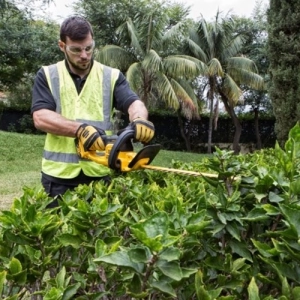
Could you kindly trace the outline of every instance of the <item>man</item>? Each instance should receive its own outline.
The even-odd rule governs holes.
[[[42,184],[49,196],[53,197],[64,194],[68,189],[73,189],[80,184],[88,184],[96,180],[109,181],[109,169],[94,162],[80,159],[77,154],[74,139],[81,143],[85,150],[104,150],[105,146],[102,135],[109,134],[112,127],[112,111],[113,107],[129,115],[130,125],[134,131],[136,140],[145,143],[149,142],[154,137],[154,126],[148,119],[148,113],[146,107],[136,94],[131,90],[124,76],[119,70],[110,68],[101,64],[93,59],[93,52],[95,45],[93,38],[93,31],[90,23],[80,16],[74,16],[66,19],[62,24],[60,30],[60,39],[58,45],[60,49],[64,54],[64,60],[50,66],[44,66],[37,73],[33,88],[32,112],[35,127],[47,133],[42,162]],[[57,206],[57,201],[54,201],[52,206]]]

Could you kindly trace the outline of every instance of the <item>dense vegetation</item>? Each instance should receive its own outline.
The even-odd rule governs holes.
[[[269,27],[268,52],[270,63],[270,82],[271,86],[269,92],[272,99],[274,110],[274,114],[276,118],[276,124],[275,128],[277,137],[282,145],[286,139],[290,128],[299,120],[300,114],[299,71],[300,73],[300,61],[298,53],[299,45],[299,39],[300,35],[299,30],[300,23],[299,16],[300,10],[299,1],[295,0],[289,1],[270,0],[270,8],[268,16]]]
[[[96,41],[98,58],[113,64],[116,51],[124,58],[120,67],[130,80],[138,72],[142,80],[135,87],[160,111],[172,106],[180,124],[182,115],[199,117],[206,102],[211,104],[209,111],[217,125],[219,101],[229,101],[228,113],[234,107],[233,121],[236,110],[237,95],[243,95],[258,119],[259,113],[269,108],[268,91],[273,101],[279,141],[273,149],[266,149],[245,155],[236,155],[231,151],[216,150],[214,154],[200,161],[191,163],[175,161],[173,167],[212,174],[196,177],[175,175],[149,171],[137,171],[121,175],[116,173],[108,187],[98,183],[89,186],[83,185],[63,196],[58,209],[44,209],[51,200],[40,187],[26,186],[22,195],[15,198],[11,206],[0,212],[0,297],[7,300],[22,299],[93,299],[116,300],[142,299],[219,300],[300,300],[300,260],[299,251],[300,221],[300,173],[300,126],[295,124],[298,119],[298,43],[299,1],[270,0],[269,23],[269,41],[266,49],[267,26],[264,12],[258,8],[254,19],[242,19],[235,16],[227,16],[214,23],[189,21],[185,6],[165,1],[162,6],[158,1],[119,1],[79,1],[75,4],[79,13],[88,17],[96,28]],[[28,109],[30,105],[30,88],[34,74],[41,65],[51,63],[61,57],[56,45],[58,25],[45,20],[36,20],[30,12],[31,2],[23,3],[16,0],[0,0],[0,31],[4,41],[0,46],[0,88],[9,93],[9,105],[19,109]],[[17,135],[13,138],[5,133],[5,142],[0,143],[4,158],[0,171],[5,186],[17,186],[5,169],[17,173],[22,167],[26,176],[31,175],[27,161],[33,158],[32,149],[42,152],[42,137],[35,139]],[[266,78],[270,60],[271,90],[252,91],[249,81],[251,74],[261,83],[261,77]],[[20,136],[26,149],[18,158],[16,150]],[[189,131],[181,126],[182,134],[188,146]],[[227,54],[235,52],[224,60],[224,49]],[[220,47],[226,41],[227,48]],[[112,44],[109,49],[103,45]]]
[[[113,66],[118,66],[126,75],[133,88],[147,105],[149,109],[160,110],[172,109],[173,113],[178,114],[178,125],[187,150],[190,150],[189,131],[183,127],[182,116],[198,121],[207,110],[205,105],[210,104],[208,111],[211,115],[211,123],[208,142],[210,146],[213,132],[212,119],[216,130],[220,100],[223,101],[236,129],[236,134],[233,141],[236,154],[239,150],[240,125],[236,112],[239,98],[254,92],[253,88],[261,89],[264,76],[261,51],[265,46],[265,40],[260,38],[266,31],[265,10],[258,2],[253,20],[231,15],[223,15],[216,11],[216,20],[211,24],[202,19],[195,21],[188,17],[189,8],[182,4],[171,1],[126,1],[75,1],[74,10],[89,19],[95,29],[96,57],[101,61]],[[28,110],[30,106],[32,81],[36,72],[40,66],[52,63],[63,58],[57,46],[58,34],[58,25],[46,19],[37,19],[34,9],[37,5],[37,1],[23,3],[18,0],[1,0],[0,29],[5,39],[5,45],[1,47],[0,88],[9,95],[9,106],[17,109]],[[260,100],[255,102],[260,104],[247,108],[256,112],[257,119],[260,111],[266,111],[268,100],[266,91],[262,90],[260,96],[255,98]],[[259,140],[259,126],[256,124],[257,140]],[[19,37],[23,37],[21,44]]]
[[[277,147],[249,155],[237,156],[230,152],[216,151],[214,156],[201,162],[186,164],[178,163],[175,167],[211,173],[215,176],[191,177],[152,172],[132,172],[120,177],[115,177],[108,188],[99,183],[92,186],[79,186],[75,192],[65,194],[60,203],[61,209],[44,209],[51,200],[43,191],[26,188],[23,195],[15,200],[11,208],[0,213],[0,295],[7,299],[124,299],[159,299],[238,300],[242,299],[257,300],[295,300],[300,298],[299,216],[300,210],[299,196],[300,126],[296,125],[291,131],[284,148]]]

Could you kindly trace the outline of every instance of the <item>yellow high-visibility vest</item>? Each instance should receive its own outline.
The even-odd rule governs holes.
[[[52,65],[43,67],[52,94],[56,103],[56,112],[68,119],[92,125],[100,128],[106,131],[106,134],[111,134],[113,124],[111,119],[113,98],[113,90],[119,75],[119,70],[108,67],[94,61],[93,65],[82,90],[79,95],[72,79],[65,65],[65,60]],[[68,179],[78,176],[82,169],[86,176],[96,177],[108,175],[110,172],[109,168],[91,161],[79,158],[75,145],[74,138],[55,135],[48,133],[46,137],[42,162],[42,170],[44,173],[54,177]]]

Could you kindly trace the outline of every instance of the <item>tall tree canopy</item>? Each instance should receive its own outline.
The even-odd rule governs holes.
[[[57,24],[49,22],[38,21],[34,21],[30,13],[28,13],[28,7],[18,8],[25,4],[17,1],[2,1],[0,13],[0,34],[1,38],[0,49],[0,89],[14,88],[16,84],[26,75],[35,73],[41,65],[56,61],[60,54],[57,44],[59,28]]]
[[[245,38],[241,53],[255,62],[259,73],[264,79],[266,83],[268,83],[269,79],[268,73],[269,61],[266,48],[268,35],[267,32],[267,10],[268,6],[261,1],[257,0],[256,5],[253,11],[252,18],[247,18],[235,16],[235,21],[236,31],[242,34]],[[267,90],[267,84],[266,84],[264,90],[255,90],[245,85],[242,85],[244,100],[238,107],[242,113],[244,111],[251,113],[254,117],[255,130],[256,136],[256,149],[262,149],[264,141],[261,140],[260,131],[260,124],[259,119],[261,114],[272,116],[273,114],[271,103]]]
[[[116,32],[120,39],[120,46],[116,45],[107,45],[100,50],[98,58],[102,62],[111,66],[115,66],[122,70],[126,71],[126,76],[133,89],[137,92],[148,107],[158,101],[164,101],[171,108],[182,111],[186,117],[190,118],[196,115],[197,100],[191,85],[191,80],[197,76],[201,71],[202,63],[193,58],[183,55],[170,55],[178,45],[178,42],[182,36],[182,27],[184,30],[184,23],[177,23],[171,26],[167,11],[163,11],[161,5],[158,4],[140,14],[136,14],[134,21],[129,18],[120,26]]]
[[[244,36],[241,34],[236,34],[234,19],[226,17],[222,18],[218,12],[215,19],[215,21],[207,23],[203,18],[199,23],[196,29],[191,28],[189,36],[187,39],[187,53],[192,55],[203,62],[206,66],[206,71],[202,76],[205,82],[207,94],[206,97],[210,102],[210,119],[208,143],[208,152],[211,153],[211,146],[213,119],[217,117],[218,111],[218,103],[220,97],[236,128],[233,144],[234,152],[239,153],[239,140],[241,133],[241,125],[235,113],[234,108],[242,95],[241,85],[244,84],[254,88],[258,89],[263,87],[263,80],[257,73],[257,69],[253,61],[246,57],[242,56],[241,50],[244,42]]]
[[[300,118],[300,57],[299,53],[300,45],[300,4],[299,0],[270,0],[270,7],[268,15],[268,24],[269,22],[268,32],[269,36],[268,41],[268,54],[270,62],[270,87],[269,92],[273,107],[274,113],[276,119],[275,128],[277,139],[281,145],[287,140],[289,131]]]

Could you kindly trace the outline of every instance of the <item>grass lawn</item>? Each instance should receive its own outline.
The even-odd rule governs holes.
[[[26,186],[29,187],[36,187],[40,186],[40,181],[41,161],[45,136],[46,135],[37,135],[23,134],[0,131],[0,204],[0,210],[8,208],[15,197],[21,196],[23,192],[22,188]],[[161,150],[151,164],[164,167],[172,167],[172,160],[175,160],[187,162],[199,161],[205,155],[192,153]]]

